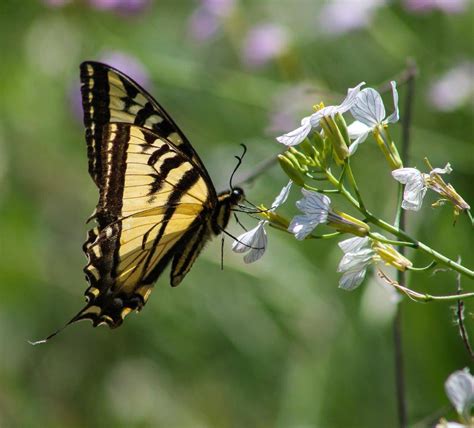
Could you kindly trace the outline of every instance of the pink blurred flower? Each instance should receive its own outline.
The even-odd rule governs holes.
[[[42,0],[42,4],[43,3],[48,6],[53,7],[61,7],[66,5],[70,3],[72,1],[70,0]]]
[[[146,89],[149,89],[151,84],[148,72],[144,66],[135,58],[125,53],[117,51],[107,51],[102,54],[97,61],[104,63],[113,67],[124,73]],[[74,82],[70,92],[70,101],[71,109],[75,118],[77,118],[82,124],[83,115],[79,76],[73,80]]]
[[[428,12],[432,10],[437,9],[443,12],[450,13],[461,13],[467,8],[468,4],[468,0],[405,0],[404,3],[406,9],[417,12]]]
[[[245,64],[250,67],[259,67],[263,65],[274,58],[279,56],[285,52],[289,45],[289,35],[286,29],[276,24],[267,23],[265,24],[261,24],[250,30],[247,36],[242,49],[242,59]]]
[[[294,129],[299,123],[308,106],[314,104],[316,96],[317,95],[313,85],[309,83],[302,83],[285,88],[277,93],[273,98],[270,105],[275,107],[269,112],[269,123],[265,131],[271,135],[280,135],[290,129]]]
[[[387,0],[359,0],[355,1],[339,0],[331,0],[323,6],[318,18],[318,23],[322,30],[330,34],[342,34],[356,29],[365,27],[369,25],[377,9],[385,5]]]
[[[437,80],[431,84],[428,95],[430,103],[438,110],[443,111],[453,111],[472,100],[474,97],[474,62],[465,61],[453,67]]]
[[[233,12],[235,1],[233,0],[201,0],[201,5],[195,9],[189,19],[189,26],[188,30],[191,38],[201,42],[211,39],[217,32],[223,20],[224,20]]]
[[[145,8],[149,6],[151,0],[88,0],[91,7],[101,10],[107,10],[114,11],[119,13],[128,14],[134,14],[142,12]]]

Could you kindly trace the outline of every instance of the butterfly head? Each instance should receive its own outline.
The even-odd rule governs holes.
[[[244,191],[240,187],[236,187],[230,190],[222,192],[218,195],[218,206],[214,213],[212,225],[213,225],[213,231],[217,236],[222,230],[226,228],[229,220],[232,208],[237,205],[244,201],[245,197]]]
[[[245,199],[245,195],[243,189],[239,187],[236,187],[229,191],[229,203],[232,205],[236,205],[244,201]]]

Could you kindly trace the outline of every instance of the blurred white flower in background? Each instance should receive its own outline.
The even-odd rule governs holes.
[[[431,84],[428,95],[430,103],[438,110],[447,112],[455,110],[470,102],[473,106],[474,90],[474,62],[465,61],[456,65],[448,71],[437,80]]]
[[[405,8],[411,11],[417,12],[421,12],[425,13],[436,9],[448,13],[459,13],[463,12],[467,8],[469,0],[405,0],[404,3]]]
[[[289,46],[290,39],[288,31],[283,27],[279,25],[271,23],[263,23],[251,28],[246,37],[242,49],[242,62],[249,67],[261,67],[271,60],[278,57],[286,52]]]
[[[329,0],[323,7],[318,17],[318,24],[323,31],[329,34],[342,34],[350,31],[368,26],[371,22],[376,11],[386,5],[386,0],[356,0],[352,1],[342,0]]]

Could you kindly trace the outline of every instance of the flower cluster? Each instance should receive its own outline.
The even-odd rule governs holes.
[[[346,290],[353,290],[361,284],[370,266],[379,270],[382,277],[395,286],[400,284],[394,282],[380,269],[383,264],[401,271],[413,268],[412,262],[399,252],[392,245],[403,245],[418,249],[419,243],[398,228],[378,219],[366,208],[353,173],[350,160],[356,153],[359,146],[371,136],[384,155],[394,180],[405,186],[400,208],[415,211],[420,210],[423,199],[429,188],[442,196],[433,206],[439,206],[446,202],[452,203],[456,216],[465,211],[469,213],[470,207],[451,185],[443,180],[442,176],[452,172],[449,162],[444,168],[432,168],[427,160],[430,173],[423,173],[415,168],[404,167],[395,144],[389,132],[389,127],[399,121],[398,93],[396,84],[393,80],[390,84],[392,97],[393,111],[387,115],[381,94],[371,87],[363,88],[364,82],[348,89],[346,97],[340,104],[327,106],[319,104],[313,113],[303,118],[299,127],[278,137],[277,141],[288,149],[278,156],[279,164],[291,181],[282,190],[268,210],[263,206],[256,213],[261,219],[256,227],[239,236],[233,244],[233,250],[238,253],[245,253],[244,262],[249,263],[259,260],[266,250],[268,242],[265,228],[268,224],[292,234],[297,240],[314,239],[330,239],[343,234],[350,235],[338,244],[344,254],[336,270],[342,274],[339,281],[339,287]],[[301,212],[290,219],[276,212],[288,198],[292,183],[301,187],[302,198],[296,201],[296,207]],[[360,218],[335,208],[328,194],[343,196],[364,217]],[[371,230],[371,224],[384,229],[399,239],[394,241]],[[313,234],[316,228],[320,229],[321,225],[333,230],[329,233]],[[338,178],[332,173],[334,164],[341,171]],[[344,115],[354,118],[348,126]],[[445,262],[443,258],[437,260]]]

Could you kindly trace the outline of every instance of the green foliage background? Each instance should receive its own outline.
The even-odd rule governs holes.
[[[131,17],[97,11],[78,1],[63,8],[49,8],[40,2],[3,0],[0,6],[0,245],[0,426],[9,427],[389,427],[396,426],[391,322],[393,311],[386,294],[371,279],[351,294],[338,289],[336,267],[341,254],[334,242],[298,242],[290,236],[269,229],[269,249],[259,264],[246,265],[226,246],[224,271],[220,270],[220,244],[212,242],[181,286],[171,290],[164,274],[142,314],[129,316],[122,327],[114,331],[82,323],[71,327],[46,345],[31,347],[26,341],[43,337],[61,325],[81,308],[86,283],[81,272],[85,261],[81,248],[88,227],[84,224],[98,198],[88,173],[83,129],[69,108],[71,88],[79,84],[78,65],[85,59],[98,59],[103,52],[113,50],[133,55],[150,72],[154,94],[178,122],[198,150],[218,188],[225,188],[242,141],[250,148],[243,171],[282,149],[266,130],[270,115],[292,100],[275,99],[282,90],[304,81],[315,87],[315,98],[300,112],[303,117],[322,97],[327,105],[339,100],[347,88],[363,80],[374,87],[396,76],[405,66],[407,57],[415,58],[421,71],[416,84],[411,165],[422,167],[425,154],[436,167],[450,161],[455,171],[449,179],[470,204],[474,204],[473,171],[473,111],[466,106],[451,113],[437,113],[426,102],[428,84],[457,61],[473,57],[473,7],[463,14],[447,16],[438,11],[412,15],[396,2],[379,9],[369,27],[333,38],[318,31],[316,19],[323,1],[240,1],[233,17],[224,24],[214,39],[200,44],[189,38],[188,21],[197,4],[193,2],[156,1],[146,13]],[[455,327],[451,304],[418,304],[405,299],[402,304],[404,349],[409,417],[418,428],[450,411],[442,384],[451,372],[471,364]],[[421,213],[408,215],[408,231],[454,258],[460,253],[466,266],[474,267],[473,233],[465,217],[453,229],[451,208],[430,209],[428,202]],[[369,141],[359,148],[354,165],[369,206],[380,215],[392,219],[397,191],[376,145]],[[263,20],[287,26],[293,39],[289,54],[256,70],[243,67],[239,52],[247,30]],[[275,166],[245,190],[254,203],[270,203],[287,179]],[[455,291],[454,275],[441,272],[434,276],[412,275],[411,287],[438,295]],[[293,216],[296,190],[282,211]],[[474,335],[473,322],[468,301],[466,324]],[[416,254],[414,264],[423,265],[430,261]],[[400,87],[402,115],[406,88]],[[465,280],[465,290],[473,290],[473,283]],[[250,228],[255,220],[241,218]]]

